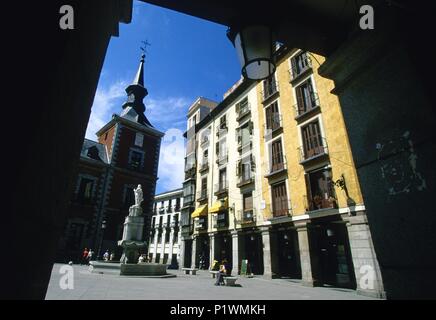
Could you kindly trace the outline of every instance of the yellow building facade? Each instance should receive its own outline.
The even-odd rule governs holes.
[[[211,266],[214,260],[228,259],[233,273],[240,274],[243,269],[259,277],[301,279],[304,285],[329,285],[356,289],[362,293],[378,297],[383,296],[383,287],[366,217],[364,201],[362,197],[339,101],[331,91],[334,87],[333,82],[320,76],[317,70],[325,59],[321,56],[295,49],[280,47],[276,52],[277,68],[275,74],[269,79],[257,82],[241,80],[231,88],[220,103],[204,108],[204,116],[195,115],[202,107],[201,99],[191,107],[188,115],[186,160],[184,190],[184,205],[181,216],[182,238],[182,266],[186,268],[206,268]],[[363,277],[368,276],[368,271],[376,284],[372,289],[361,285]]]

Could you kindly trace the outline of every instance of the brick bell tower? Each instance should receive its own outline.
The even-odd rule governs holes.
[[[134,204],[134,197],[133,190],[138,184],[142,184],[143,196],[143,212],[145,219],[144,241],[148,241],[148,237],[156,184],[161,140],[164,134],[153,127],[153,126],[144,114],[146,110],[143,100],[149,93],[144,86],[144,63],[145,55],[142,54],[138,70],[132,83],[125,90],[127,94],[127,100],[122,106],[122,111],[120,115],[114,114],[109,122],[97,132],[98,142],[106,146],[110,168],[106,183],[102,190],[103,196],[102,209],[95,224],[97,228],[96,233],[99,233],[98,227],[105,221],[106,228],[103,235],[97,237],[111,243],[121,238],[124,219],[128,214],[129,207]]]

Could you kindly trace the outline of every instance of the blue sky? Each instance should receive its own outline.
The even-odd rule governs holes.
[[[95,140],[95,132],[110,120],[112,113],[121,113],[121,106],[126,97],[124,89],[134,78],[139,62],[141,41],[147,40],[150,44],[145,64],[145,85],[150,93],[144,100],[147,108],[146,115],[156,128],[166,133],[162,143],[159,167],[157,193],[181,187],[184,176],[183,168],[184,162],[184,141],[182,134],[186,128],[186,116],[188,108],[197,97],[201,96],[220,102],[224,93],[240,78],[240,68],[234,48],[226,36],[226,27],[196,18],[134,0],[133,17],[131,24],[120,24],[120,36],[112,38],[107,53],[95,97],[86,137]]]

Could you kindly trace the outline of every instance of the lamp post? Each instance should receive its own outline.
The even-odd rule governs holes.
[[[101,226],[101,234],[99,246],[97,260],[100,260],[101,254],[101,250],[104,236],[104,232],[106,228],[106,220],[103,220]]]
[[[228,29],[227,34],[228,37],[235,47],[242,69],[241,71],[243,76],[248,79],[257,80],[262,80],[271,76],[276,71],[276,66],[273,61],[274,45],[272,29],[266,25],[246,24],[247,25],[233,26]]]

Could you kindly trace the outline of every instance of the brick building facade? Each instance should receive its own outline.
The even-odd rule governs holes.
[[[156,185],[160,146],[163,133],[155,129],[144,115],[145,109],[143,99],[148,93],[144,85],[143,67],[144,61],[144,55],[133,83],[126,88],[128,98],[122,107],[121,115],[113,115],[111,120],[96,133],[98,142],[85,139],[83,145],[76,176],[76,184],[70,199],[70,204],[60,241],[58,247],[57,260],[62,261],[78,261],[84,247],[92,248],[98,256],[106,249],[116,253],[118,259],[122,251],[117,246],[117,242],[122,236],[124,219],[128,214],[128,209],[134,202],[133,190],[138,184],[142,185],[144,197],[143,206],[145,221],[145,227],[144,234],[148,234],[151,220],[153,201]]]

